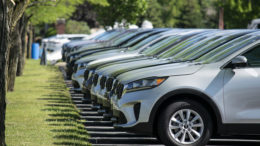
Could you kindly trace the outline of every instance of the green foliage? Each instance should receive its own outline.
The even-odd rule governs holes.
[[[260,1],[258,0],[228,0],[224,1],[218,1],[217,5],[220,7],[223,6],[224,8],[224,20],[225,28],[246,28],[249,23],[250,23],[252,19],[259,18],[260,18]]]
[[[164,25],[162,21],[164,21],[161,18],[161,12],[163,9],[162,5],[161,5],[156,1],[158,0],[147,0],[148,6],[146,13],[142,19],[141,21],[143,21],[145,19],[146,19],[152,22],[154,27],[164,27]],[[141,23],[143,22],[139,22]]]
[[[83,2],[87,0],[47,0],[45,1],[36,0],[32,0],[29,6],[26,11],[27,16],[31,16],[31,17],[30,21],[34,24],[47,23],[54,23],[59,18],[69,18],[73,13],[76,9],[76,6],[83,3]],[[107,1],[105,0],[88,0],[89,1],[95,4],[100,5],[108,5]]]
[[[138,18],[145,14],[145,12],[147,8],[147,4],[146,0],[107,0],[109,4],[109,6],[96,6],[96,10],[98,15],[98,19],[101,24],[101,25],[108,26],[113,26],[115,22],[122,22],[124,19],[127,23],[136,24]]]
[[[216,22],[211,20],[214,18],[213,20],[215,20],[216,15],[212,9],[212,1],[198,0],[184,0],[186,1],[178,0],[149,0],[148,3],[148,10],[146,16],[145,14],[145,19],[149,20],[153,23],[155,27],[172,27],[189,28],[194,27],[192,28],[203,27],[216,27]],[[208,12],[213,12],[214,13],[210,13]]]
[[[66,33],[71,34],[89,34],[90,32],[90,31],[89,27],[86,22],[74,21],[75,20],[70,20],[66,22]]]
[[[47,35],[44,37],[47,37],[52,36],[57,34],[57,30],[53,27],[52,27],[48,28],[48,29],[45,35]],[[40,36],[40,33],[39,34]]]

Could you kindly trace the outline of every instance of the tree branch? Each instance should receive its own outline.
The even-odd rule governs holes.
[[[17,21],[20,19],[24,12],[26,8],[30,1],[31,0],[21,0],[20,2],[16,4],[16,5],[13,9],[11,24],[10,27],[11,25],[11,30],[13,30],[16,25]]]
[[[15,5],[15,2],[12,0],[10,0],[13,5]]]

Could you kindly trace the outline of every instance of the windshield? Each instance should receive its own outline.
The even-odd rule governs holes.
[[[196,62],[210,63],[219,61],[230,55],[240,49],[247,46],[260,39],[260,36],[253,36],[247,35],[238,38],[224,45],[219,47],[196,60]]]
[[[147,48],[143,51],[141,52],[144,54],[148,56],[152,56],[157,53],[162,51],[164,49],[170,45],[171,45],[176,42],[181,40],[181,36],[171,36],[161,41],[160,42],[153,45]]]
[[[119,31],[114,31],[112,32],[111,32],[107,34],[106,34],[97,40],[99,40],[104,41],[109,40],[123,32]]]
[[[207,35],[205,35],[199,36],[196,35],[192,37],[179,43],[178,44],[173,46],[162,53],[157,57],[160,58],[168,58],[176,54],[186,48],[201,40],[205,39],[209,36]]]
[[[115,45],[120,45],[123,41],[127,40],[136,35],[141,32],[126,32],[125,34],[121,35],[121,36],[114,39],[112,40],[115,40],[111,42]]]
[[[145,39],[133,46],[128,49],[130,51],[136,50],[142,47],[155,39],[159,37],[159,35],[154,35],[152,36],[151,36]]]
[[[187,52],[183,52],[180,54],[179,55],[181,56],[175,56],[179,58],[182,57],[184,61],[185,60],[194,60],[209,52],[218,47],[237,37],[241,36],[241,34],[235,34],[237,35],[225,36],[221,36],[221,37],[216,39],[216,40],[214,39],[210,41],[205,43],[205,44],[198,48],[193,48],[193,50],[191,51],[188,50]]]
[[[101,37],[104,37],[109,34],[115,31],[107,31],[105,32],[104,32],[92,38],[92,40],[99,40],[103,38]]]
[[[130,40],[121,47],[126,47],[124,48],[134,45],[136,42],[137,44],[139,40],[140,41],[145,38],[149,36],[153,33],[155,32],[151,32],[149,33],[144,33],[140,34],[136,37]]]

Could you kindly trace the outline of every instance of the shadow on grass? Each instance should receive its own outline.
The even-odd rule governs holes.
[[[45,120],[52,128],[51,132],[53,132],[55,141],[53,144],[56,145],[71,145],[84,146],[89,145],[88,140],[89,136],[83,125],[79,114],[71,100],[68,89],[65,84],[61,73],[55,68],[50,66],[46,66],[48,70],[54,72],[59,72],[57,76],[54,77],[49,79],[48,82],[50,83],[49,86],[44,86],[45,89],[48,89],[52,91],[48,94],[42,96],[37,100],[46,101],[45,107],[41,110],[47,112],[49,117]]]

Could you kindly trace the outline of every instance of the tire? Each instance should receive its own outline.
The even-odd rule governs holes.
[[[180,100],[174,102],[169,105],[161,112],[159,116],[157,128],[158,130],[158,139],[160,139],[165,145],[170,146],[202,146],[206,145],[210,138],[212,134],[213,128],[212,120],[211,117],[206,109],[199,103],[195,101],[191,100]],[[182,121],[186,121],[187,117],[189,117],[189,122],[184,122]],[[169,119],[177,119],[175,123]],[[171,130],[169,129],[170,125],[173,125]],[[180,132],[181,134],[177,133]],[[199,134],[200,136],[196,135]],[[179,114],[182,113],[184,114]],[[183,115],[185,116],[180,116]],[[199,117],[198,119],[196,118]],[[196,121],[191,121],[194,120]],[[179,122],[181,123],[176,123]],[[187,138],[182,138],[185,137]]]

